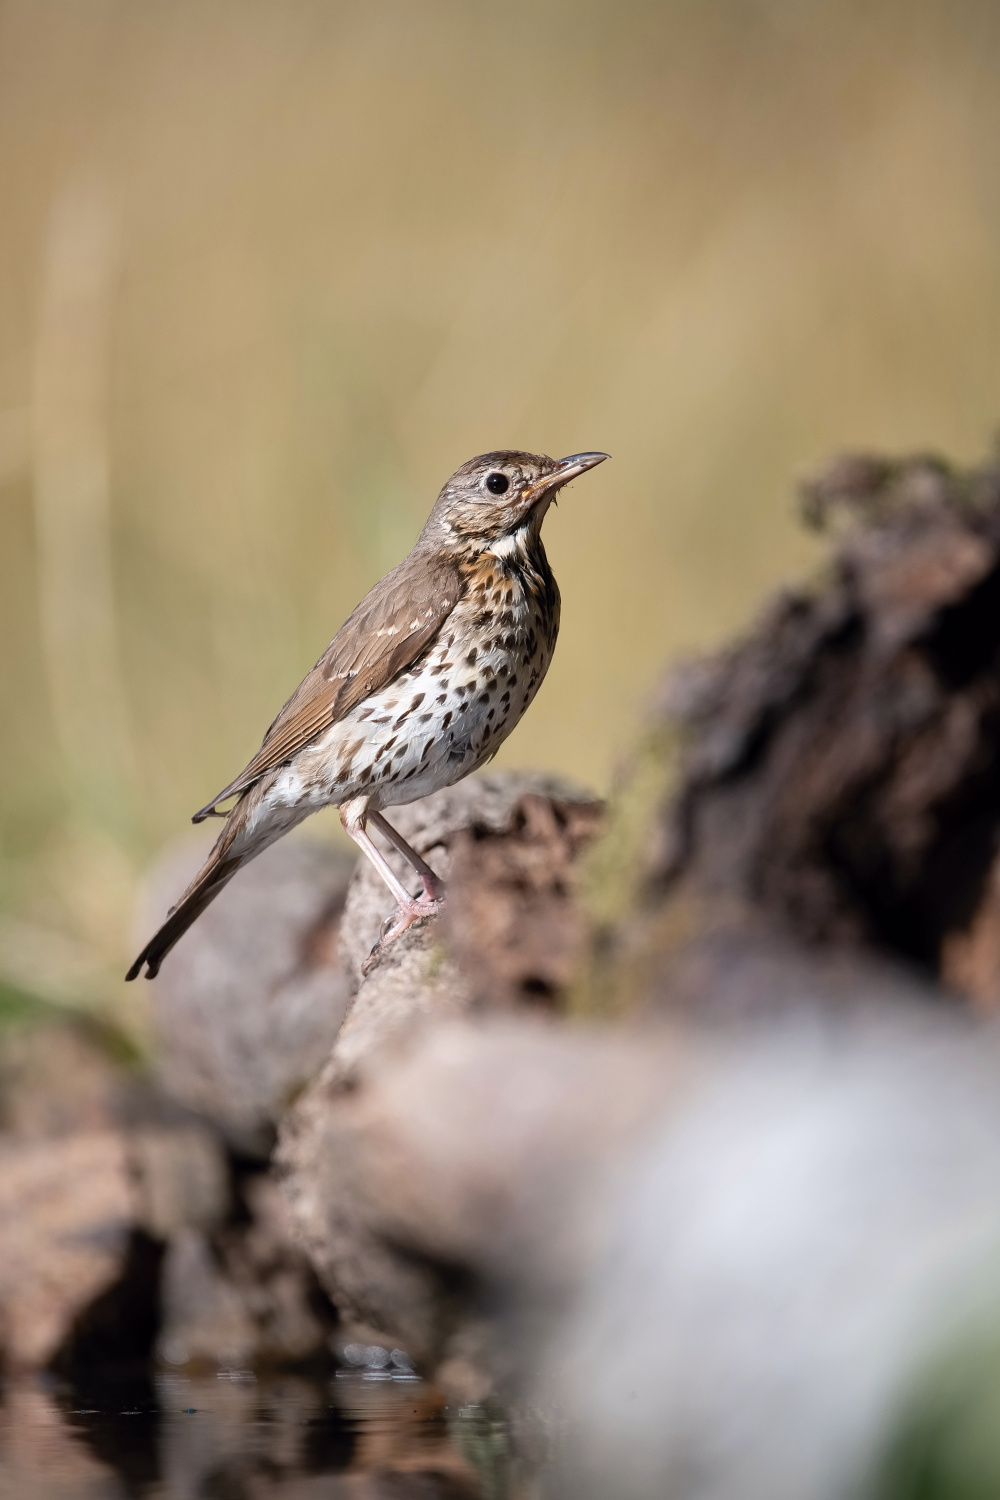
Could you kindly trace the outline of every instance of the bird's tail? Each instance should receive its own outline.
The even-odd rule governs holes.
[[[246,859],[245,855],[231,852],[235,830],[232,826],[236,809],[201,870],[170,912],[167,919],[143,949],[125,976],[127,981],[135,980],[146,964],[146,977],[151,979],[155,977],[165,956],[226,885]]]

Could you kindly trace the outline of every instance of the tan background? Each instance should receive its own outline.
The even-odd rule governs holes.
[[[460,461],[490,446],[610,450],[615,460],[573,487],[545,530],[564,598],[564,632],[546,687],[501,762],[558,768],[605,787],[663,661],[733,630],[775,582],[809,572],[818,554],[793,517],[793,478],[834,448],[940,446],[963,458],[983,451],[1000,416],[1000,7],[988,0],[669,0],[523,0],[372,0],[0,0],[0,980],[35,993],[116,1006],[136,1003],[118,984],[138,871],[254,750],[270,717],[367,587],[407,550],[441,482]]]

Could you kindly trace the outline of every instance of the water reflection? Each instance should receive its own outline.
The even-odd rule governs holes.
[[[340,1378],[256,1377],[248,1371],[226,1371],[215,1377],[90,1375],[71,1384],[54,1381],[9,1385],[0,1408],[0,1500],[127,1500],[373,1500],[501,1500],[508,1490],[501,1471],[506,1457],[493,1424],[480,1412],[448,1413],[440,1393],[415,1377],[373,1379],[363,1372],[341,1372]],[[488,1425],[494,1436],[489,1444],[480,1440]]]

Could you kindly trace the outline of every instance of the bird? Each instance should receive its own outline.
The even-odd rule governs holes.
[[[225,816],[225,824],[205,863],[125,975],[155,977],[166,955],[240,868],[317,810],[336,805],[345,831],[377,870],[398,903],[375,948],[394,941],[417,922],[442,910],[446,894],[442,880],[382,814],[387,807],[405,804],[459,781],[491,760],[532,702],[551,662],[560,621],[560,594],[539,534],[546,512],[564,485],[609,458],[605,452],[578,452],[560,460],[516,450],[497,450],[472,458],[457,469],[441,490],[411,552],[369,591],[272,722],[259,749],[240,774],[194,815],[192,822]],[[376,829],[420,877],[422,893],[412,896],[370,835]],[[227,814],[219,805],[236,799]]]

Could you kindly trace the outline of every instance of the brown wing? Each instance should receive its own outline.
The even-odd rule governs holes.
[[[420,554],[412,554],[384,577],[355,609],[317,663],[283,707],[267,731],[262,746],[241,774],[193,817],[196,823],[211,815],[219,802],[245,791],[266,772],[290,759],[297,751],[346,714],[361,701],[409,667],[434,639],[462,593],[462,576],[453,564]]]

